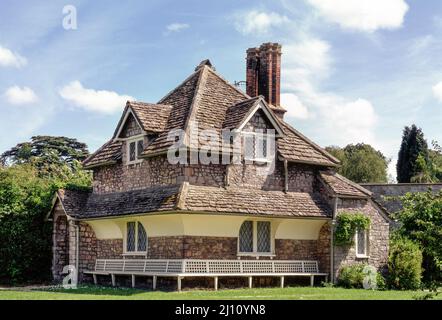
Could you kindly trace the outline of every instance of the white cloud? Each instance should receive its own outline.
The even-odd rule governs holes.
[[[120,95],[117,93],[112,91],[88,89],[83,87],[79,81],[73,81],[62,88],[59,93],[62,98],[71,102],[76,106],[85,110],[99,113],[110,114],[121,111],[128,100],[135,100],[133,97],[125,95]]]
[[[310,4],[316,8],[319,14],[329,21],[337,23],[343,28],[367,32],[373,32],[379,29],[393,29],[401,27],[403,23],[405,15],[409,8],[408,4],[403,0],[307,0]]]
[[[168,33],[173,32],[179,32],[183,30],[187,29],[191,26],[189,24],[181,23],[173,23],[168,25],[167,25],[166,29]]]
[[[270,32],[271,28],[280,26],[290,21],[286,16],[283,16],[273,12],[268,13],[255,10],[250,10],[252,11],[238,13],[234,15],[233,19],[234,21],[234,25],[237,31],[245,35],[255,34],[260,35],[264,35]]]
[[[438,102],[442,102],[442,81],[433,86],[432,91],[433,89],[433,95],[440,101]]]
[[[27,62],[26,58],[25,58],[20,55],[16,53],[14,53],[10,50],[1,46],[0,47],[0,66],[7,67],[14,67],[19,68],[24,66],[28,63]]]
[[[310,116],[309,112],[307,108],[294,93],[284,93],[282,94],[281,95],[281,103],[287,111],[286,117],[292,117],[298,119],[306,119],[310,117]]]
[[[10,104],[17,105],[30,104],[35,102],[38,101],[38,98],[34,91],[28,87],[24,87],[22,88],[18,86],[14,86],[9,88],[5,91],[4,95],[6,99]]]
[[[324,76],[328,74],[331,63],[330,52],[330,47],[327,42],[317,39],[309,39],[294,44],[290,44],[283,46],[284,60],[285,66],[289,68],[301,68],[305,71],[318,75],[321,74]]]
[[[316,125],[311,129],[314,133],[324,144],[343,145],[356,142],[376,143],[375,130],[378,118],[371,102],[362,98],[350,99],[341,95],[321,90],[321,84],[329,77],[332,70],[332,59],[330,55],[330,47],[328,43],[322,40],[311,37],[305,37],[306,40],[300,40],[293,44],[287,44],[283,46],[283,61],[282,86],[286,93],[284,100],[282,95],[282,106],[288,109],[288,118],[290,114],[299,119],[313,120]]]

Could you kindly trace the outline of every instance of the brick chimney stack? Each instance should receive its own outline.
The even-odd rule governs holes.
[[[247,51],[247,58],[246,91],[249,96],[254,97],[259,95],[263,95],[266,101],[271,105],[275,107],[280,107],[280,91],[281,59],[281,45],[277,43],[264,43],[258,48],[249,48]]]

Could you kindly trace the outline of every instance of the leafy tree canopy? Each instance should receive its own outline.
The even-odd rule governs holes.
[[[30,163],[39,168],[50,168],[54,166],[61,166],[65,164],[71,167],[73,166],[75,161],[81,161],[85,159],[89,153],[88,150],[87,145],[72,138],[48,136],[33,136],[30,142],[25,142],[17,144],[16,146],[5,152],[0,157],[0,161],[5,165]]]
[[[376,150],[369,144],[360,143],[358,144],[350,144],[343,148],[337,147],[336,146],[326,147],[326,150],[341,161],[341,166],[338,171],[342,175],[351,180],[358,183],[383,183],[387,182],[387,170],[390,160],[385,157],[380,151]]]

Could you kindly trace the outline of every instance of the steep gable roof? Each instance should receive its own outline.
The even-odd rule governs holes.
[[[220,131],[224,128],[235,128],[242,122],[256,105],[261,101],[259,97],[252,98],[231,84],[216,72],[208,61],[203,61],[191,75],[156,104],[152,104],[137,102],[128,102],[125,110],[130,109],[144,131],[157,133],[157,137],[146,146],[142,156],[147,157],[166,153],[168,149],[175,142],[167,140],[169,133],[177,129],[184,130],[188,135],[191,125],[197,123],[199,130],[210,129]],[[291,162],[298,162],[330,167],[339,165],[339,161],[320,147],[304,136],[285,122],[274,116],[274,106],[268,105],[268,111],[277,121],[284,134],[282,138],[278,139],[277,146],[280,157]],[[90,162],[96,157],[107,159],[107,154],[102,156],[101,152],[109,153],[107,145],[85,163]],[[189,147],[189,142],[185,140],[185,145]],[[116,146],[112,146],[112,150],[116,150]],[[94,165],[98,165],[102,162],[98,161]]]
[[[333,194],[344,197],[348,197],[367,198],[372,196],[372,193],[368,190],[357,184],[334,172],[330,171],[321,171],[319,174],[320,179],[329,189]]]
[[[223,128],[228,129],[236,129],[241,130],[247,123],[254,114],[260,110],[262,111],[272,125],[276,131],[278,136],[282,136],[284,134],[281,126],[276,116],[273,111],[266,102],[262,96],[256,97],[241,101],[234,105],[230,106],[227,110]]]

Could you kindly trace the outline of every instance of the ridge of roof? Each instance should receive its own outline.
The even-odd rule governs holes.
[[[197,111],[199,101],[201,97],[202,92],[201,92],[204,88],[205,83],[207,78],[207,69],[211,69],[208,65],[204,64],[199,67],[200,73],[198,81],[197,81],[195,90],[194,90],[192,102],[189,108],[188,115],[184,127],[185,134],[184,139],[184,145],[190,145],[189,140],[188,142],[189,137],[189,133],[190,127],[195,119]]]

